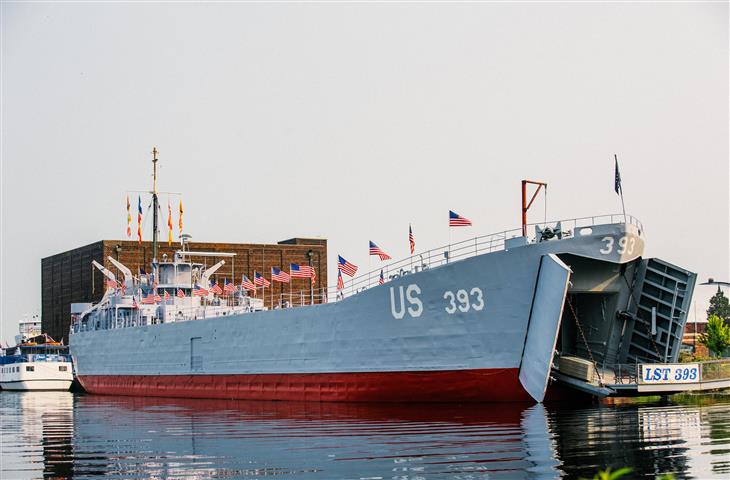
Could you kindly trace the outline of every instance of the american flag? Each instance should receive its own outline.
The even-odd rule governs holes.
[[[193,296],[207,296],[208,294],[208,290],[204,288],[203,288],[196,284],[193,290]]]
[[[224,281],[224,286],[223,291],[226,293],[231,294],[236,293],[237,289],[236,285],[232,282],[229,282],[226,278]]]
[[[245,274],[242,277],[242,281],[241,285],[242,289],[255,291],[256,287]]]
[[[344,259],[343,257],[338,255],[338,270],[346,274],[351,277],[352,277],[356,274],[358,267]]]
[[[379,280],[379,285],[383,285],[385,282],[383,270],[381,269]]]
[[[276,267],[272,267],[271,272],[272,280],[275,281],[283,283],[289,283],[290,279],[290,275]]]
[[[290,268],[291,278],[312,278],[312,283],[316,283],[316,272],[314,268],[307,265],[290,264]]]
[[[617,157],[615,154],[615,184],[614,186],[616,194],[622,193],[621,178],[618,164]]]
[[[108,287],[111,288],[116,289],[118,286],[117,282],[115,280],[107,279],[107,281],[106,282]]]
[[[386,253],[372,241],[369,241],[369,255],[374,256],[372,255],[376,255],[379,256],[380,260],[387,260],[392,258]]]
[[[180,298],[184,298],[186,297],[185,293],[182,289],[178,288],[176,294],[177,297]]]
[[[121,282],[120,286],[122,294],[123,295],[125,295],[126,291],[126,284],[123,282]]]
[[[217,295],[221,295],[223,292],[223,291],[219,285],[214,281],[211,288],[210,289],[211,292]]]
[[[341,290],[340,291],[344,289],[344,283],[341,271],[338,271],[337,288],[337,290]]]
[[[258,286],[268,287],[270,284],[270,282],[262,276],[262,275],[255,271],[254,274],[254,284]]]
[[[165,291],[164,293],[164,297],[165,301],[169,301],[171,297],[168,291]]]
[[[141,301],[142,304],[155,304],[158,300],[160,297],[150,292],[147,296],[144,297]]]
[[[415,240],[410,223],[409,226],[409,235],[410,253],[414,255],[415,247]]]
[[[453,211],[449,211],[449,227],[462,226],[471,226],[472,222],[466,218],[459,215]]]

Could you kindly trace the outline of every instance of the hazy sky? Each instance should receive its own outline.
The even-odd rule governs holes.
[[[474,227],[454,231],[454,240],[520,226],[520,179],[530,178],[549,182],[548,217],[563,218],[621,212],[621,202],[613,190],[613,153],[619,154],[627,211],[645,223],[648,257],[655,256],[697,272],[701,282],[710,276],[729,281],[728,3],[629,3],[273,4],[2,3],[2,266],[0,339],[11,340],[24,313],[40,313],[40,258],[103,239],[125,237],[125,191],[150,188],[150,153],[154,145],[160,150],[160,190],[183,192],[186,230],[198,241],[274,242],[295,236],[322,236],[329,240],[330,279],[334,280],[336,253],[367,267],[367,241],[371,239],[396,258],[407,255],[407,223],[412,222],[419,250],[448,243],[447,213],[450,208],[473,220]],[[695,297],[700,318],[715,287],[697,287]],[[543,218],[543,204],[537,203],[531,221]]]

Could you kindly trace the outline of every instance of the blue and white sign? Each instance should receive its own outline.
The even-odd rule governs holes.
[[[700,366],[696,363],[690,363],[686,364],[641,364],[640,383],[649,384],[668,384],[691,383],[696,383],[700,382]]]

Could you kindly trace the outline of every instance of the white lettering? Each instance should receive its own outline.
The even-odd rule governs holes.
[[[414,291],[416,295],[421,295],[421,289],[415,284],[410,284],[406,290],[406,297],[411,306],[408,307],[408,311],[411,316],[415,318],[419,317],[423,312],[423,305],[421,301],[418,297],[413,295]]]
[[[403,318],[405,314],[404,295],[403,287],[399,285],[400,302],[400,306],[398,310],[396,310],[394,294],[394,287],[390,287],[391,311],[394,318],[399,320]]]

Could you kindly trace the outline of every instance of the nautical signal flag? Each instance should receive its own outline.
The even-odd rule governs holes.
[[[168,246],[172,246],[173,236],[173,226],[172,221],[171,206],[169,200],[168,201]]]
[[[186,297],[185,293],[182,289],[178,288],[176,294],[177,297],[180,298],[184,298]]]
[[[372,241],[369,241],[369,255],[371,256],[375,255],[379,256],[380,260],[387,260],[392,258],[386,253]]]
[[[358,267],[344,259],[342,256],[338,255],[338,270],[342,272],[351,277],[352,277],[356,274]]]
[[[381,270],[378,283],[380,284],[378,285],[383,285],[385,283],[383,270],[381,268]]]
[[[214,281],[210,289],[211,292],[217,295],[219,295],[223,293],[223,291],[219,285]]]
[[[126,199],[127,217],[127,237],[131,239],[131,221],[130,200],[128,194]]]
[[[242,279],[241,287],[246,290],[251,290],[255,291],[257,289],[256,288],[255,284],[251,282],[249,278],[245,275],[244,276],[243,274]]]
[[[344,283],[341,270],[338,270],[337,289],[339,291],[343,290],[344,288]]]
[[[138,241],[141,245],[142,239],[142,232],[141,228],[142,218],[142,213],[141,196],[138,196]]]
[[[276,267],[272,267],[271,270],[272,281],[275,281],[283,283],[289,283],[290,279],[290,275]]]
[[[409,237],[410,255],[414,254],[415,248],[415,239],[413,234],[411,225],[409,223]]]
[[[194,287],[193,292],[193,296],[207,296],[208,294],[209,293],[207,289],[203,288],[196,284]]]
[[[262,276],[262,275],[255,271],[254,274],[254,283],[256,286],[260,286],[267,287],[270,285],[270,282]]]
[[[236,285],[232,282],[229,282],[226,278],[224,281],[224,286],[223,291],[226,293],[231,294],[236,293],[237,289]]]
[[[618,194],[622,194],[621,178],[618,165],[617,156],[615,156],[615,180],[614,185],[615,193]]]
[[[472,222],[468,219],[450,210],[449,213],[449,227],[466,226],[471,226]]]

